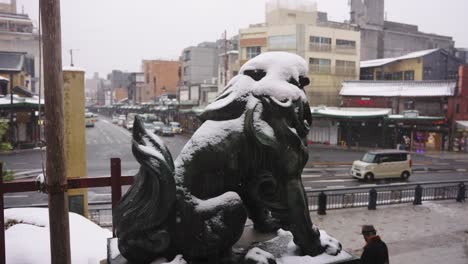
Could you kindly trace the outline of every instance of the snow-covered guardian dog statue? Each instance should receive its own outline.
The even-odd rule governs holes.
[[[113,218],[120,251],[125,258],[136,263],[147,263],[160,256],[170,257],[183,253],[185,259],[207,260],[212,263],[220,263],[232,246],[241,236],[247,216],[253,220],[255,229],[264,232],[274,231],[280,228],[292,231],[295,242],[305,254],[313,256],[323,253],[336,254],[342,249],[337,241],[324,242],[320,240],[320,232],[311,222],[306,194],[301,181],[302,170],[309,158],[305,141],[311,122],[310,108],[303,88],[309,84],[306,62],[297,55],[281,52],[263,53],[248,62],[241,68],[239,75],[233,78],[219,97],[207,107],[201,118],[204,122],[183,149],[174,163],[168,150],[158,137],[146,131],[137,118],[133,131],[133,152],[141,167],[132,186],[114,210]]]

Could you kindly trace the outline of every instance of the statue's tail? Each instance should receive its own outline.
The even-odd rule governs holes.
[[[137,116],[134,123],[132,149],[133,154],[141,166],[139,171],[135,176],[133,184],[113,210],[113,223],[118,240],[120,253],[130,261],[137,263],[144,263],[149,262],[166,251],[171,242],[168,228],[169,222],[169,213],[174,206],[175,198],[174,164],[171,154],[162,140],[151,132],[145,130],[141,119]]]

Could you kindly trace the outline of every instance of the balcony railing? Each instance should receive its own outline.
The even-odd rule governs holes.
[[[309,46],[309,51],[314,52],[318,52],[331,53],[331,52],[343,54],[348,54],[353,55],[357,54],[357,50],[356,47],[338,45],[336,46],[319,43],[310,43]]]
[[[309,48],[310,51],[323,52],[331,52],[332,50],[332,46],[327,44],[317,43],[310,43]]]
[[[356,47],[351,46],[347,46],[338,45],[335,47],[335,51],[336,53],[349,54],[356,54]]]
[[[332,69],[331,66],[315,65],[309,65],[309,71],[313,73],[321,73],[328,74],[332,73]]]

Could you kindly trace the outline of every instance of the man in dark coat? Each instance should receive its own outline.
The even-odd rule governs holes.
[[[377,233],[373,225],[364,225],[362,228],[362,233],[366,242],[361,258],[361,264],[389,264],[388,250],[386,245],[376,233]]]

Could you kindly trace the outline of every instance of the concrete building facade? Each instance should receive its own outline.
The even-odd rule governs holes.
[[[358,26],[361,32],[361,60],[370,60],[391,57],[397,57],[414,51],[441,48],[445,49],[453,54],[455,51],[453,37],[424,33],[420,31],[417,25],[406,24],[397,22],[389,21],[385,20],[385,0],[350,0],[350,20],[351,24]]]
[[[219,53],[218,44],[214,42],[203,42],[196,46],[189,47],[184,49],[182,53],[182,61],[181,65],[182,75],[182,79],[183,85],[188,86],[195,84],[210,83],[214,83],[218,75],[218,69]]]
[[[318,12],[315,5],[307,1],[300,2],[292,6],[287,3],[272,1],[266,4],[266,23],[253,25],[248,28],[239,30],[240,40],[239,59],[241,64],[263,52],[270,51],[284,51],[297,54],[305,59],[309,64],[309,77],[312,83],[305,89],[311,106],[324,105],[335,106],[339,104],[338,96],[341,84],[345,80],[358,80],[359,72],[360,44],[360,34],[357,28],[345,23],[328,21],[326,13]]]
[[[139,96],[142,102],[156,101],[157,98],[164,94],[170,94],[175,95],[177,91],[177,86],[179,79],[180,61],[160,60],[143,60],[142,64],[142,68],[144,75],[144,80],[146,91],[142,92]]]

